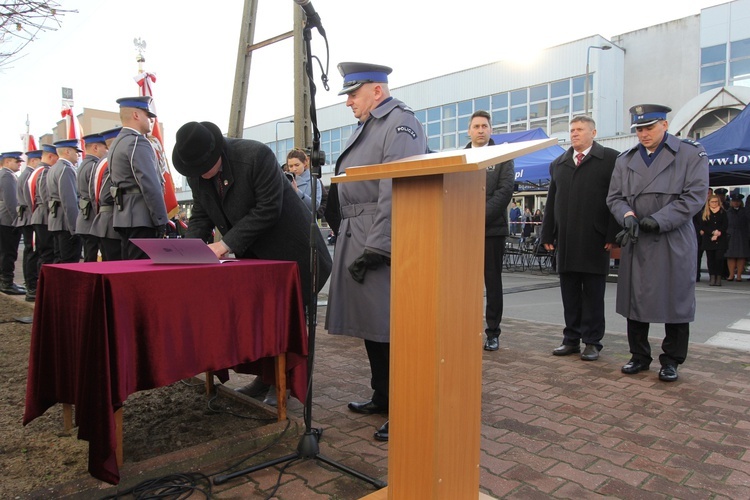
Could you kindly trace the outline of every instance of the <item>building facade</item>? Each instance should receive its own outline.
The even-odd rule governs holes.
[[[544,50],[533,63],[521,65],[510,61],[500,61],[392,89],[390,93],[410,105],[425,128],[430,150],[439,151],[461,148],[467,143],[468,117],[479,108],[492,112],[494,134],[539,128],[564,143],[568,138],[568,123],[573,116],[587,112],[595,119],[600,142],[621,151],[637,142],[630,129],[628,108],[636,104],[650,102],[671,106],[670,131],[685,137],[699,138],[719,128],[738,113],[750,99],[750,0],[738,0],[704,9],[698,14],[615,36],[608,40],[597,34]],[[331,174],[336,161],[357,123],[343,102],[317,110],[322,149],[326,152],[327,165],[323,166],[324,178]],[[288,116],[244,129],[244,137],[267,143],[283,163],[287,152],[294,146],[293,127],[278,127],[279,123],[292,119]],[[589,83],[588,102],[585,93],[587,76]]]

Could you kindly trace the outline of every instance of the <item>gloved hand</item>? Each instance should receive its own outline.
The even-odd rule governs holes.
[[[363,283],[364,281],[367,270],[375,270],[383,264],[390,265],[390,258],[380,254],[365,249],[362,255],[353,261],[348,269],[353,279],[359,283]]]
[[[658,233],[660,229],[658,222],[650,216],[641,220],[640,225],[640,229],[647,233]]]
[[[619,246],[623,247],[632,242],[633,244],[637,243],[639,232],[639,223],[637,218],[633,215],[628,215],[623,222],[624,229],[616,235],[616,242]]]
[[[157,234],[157,238],[164,238],[166,235],[167,230],[167,226],[165,223],[164,225],[160,225],[155,228]]]

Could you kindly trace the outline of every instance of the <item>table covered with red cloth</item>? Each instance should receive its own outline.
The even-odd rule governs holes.
[[[267,381],[274,380],[274,357],[286,352],[287,383],[293,396],[304,402],[307,386],[307,337],[298,268],[295,262],[248,260],[207,265],[158,265],[146,260],[44,265],[39,280],[33,322],[24,419],[24,426],[56,403],[74,404],[79,439],[89,440],[89,472],[96,478],[115,484],[120,481],[116,458],[115,413],[131,393],[167,385],[206,371],[222,371],[231,368],[238,372],[259,374]]]

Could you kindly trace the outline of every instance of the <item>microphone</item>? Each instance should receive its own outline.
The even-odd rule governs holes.
[[[314,27],[318,29],[319,33],[324,37],[326,37],[325,31],[322,25],[320,17],[313,6],[311,0],[294,0],[294,2],[300,6],[304,11],[306,15],[307,19],[307,23],[310,27]]]

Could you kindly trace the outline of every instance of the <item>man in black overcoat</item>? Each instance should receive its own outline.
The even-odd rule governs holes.
[[[615,237],[619,228],[606,203],[610,181],[618,152],[595,142],[596,133],[595,122],[590,116],[575,116],[570,123],[571,147],[550,164],[550,184],[542,227],[542,243],[547,251],[557,250],[557,269],[559,273],[565,323],[562,345],[552,351],[559,356],[581,353],[580,342],[587,344],[580,358],[589,361],[598,359],[605,328],[604,298],[610,259],[610,251],[615,245]]]

